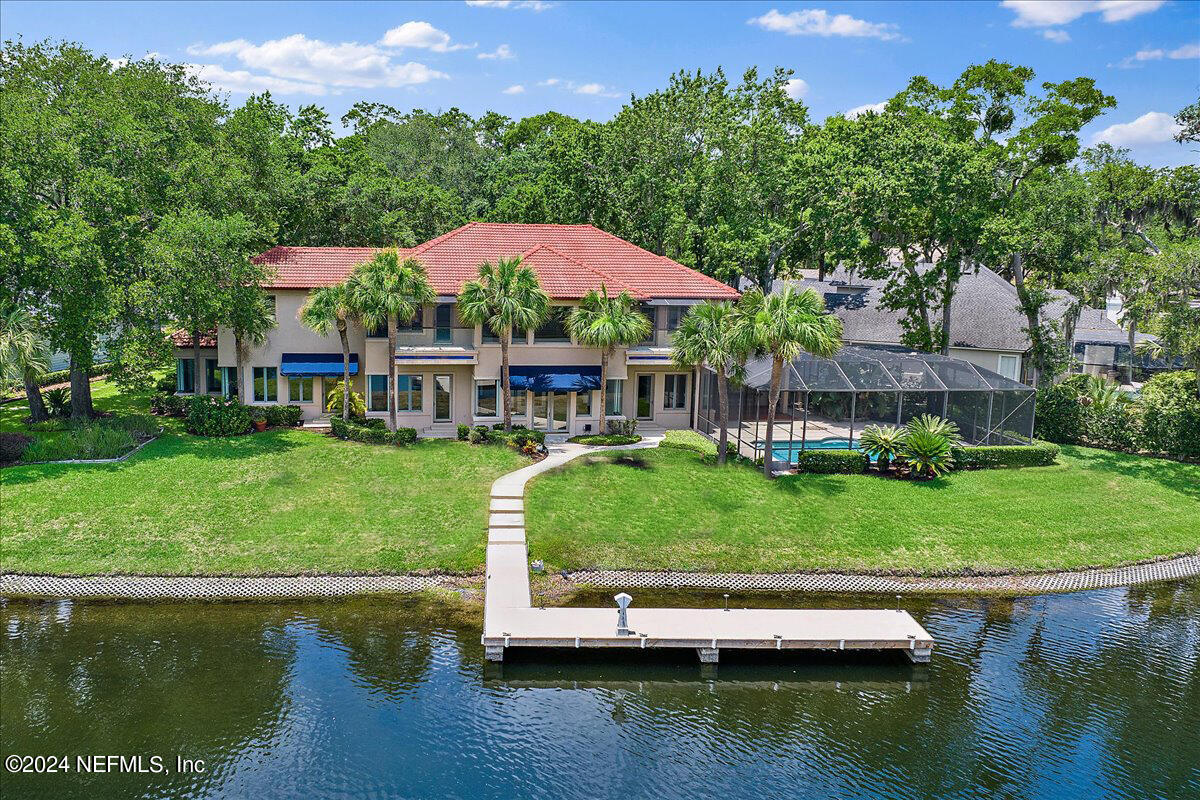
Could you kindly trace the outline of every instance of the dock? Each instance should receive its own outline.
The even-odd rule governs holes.
[[[570,648],[695,649],[701,663],[718,663],[721,649],[828,650],[900,650],[914,663],[928,663],[935,640],[908,612],[897,609],[863,610],[641,608],[624,600],[628,608],[540,608],[531,606],[528,555],[524,523],[524,487],[530,478],[599,448],[566,444],[553,447],[546,459],[497,479],[492,487],[488,535],[483,643],[487,660],[502,661],[506,650],[513,647]],[[607,449],[633,449],[656,446],[657,440],[650,439],[633,446]]]

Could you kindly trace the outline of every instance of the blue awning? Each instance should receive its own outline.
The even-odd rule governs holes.
[[[283,353],[281,362],[280,373],[286,376],[341,376],[343,372],[343,353]],[[358,353],[350,353],[350,375],[358,375]]]
[[[556,391],[585,391],[599,389],[601,385],[601,371],[599,366],[510,366],[510,388],[516,390],[529,390],[537,392]]]

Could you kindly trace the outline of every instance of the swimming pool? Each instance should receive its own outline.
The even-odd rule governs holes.
[[[805,450],[842,450],[847,449],[860,450],[859,444],[857,440],[852,441],[846,438],[829,437],[821,439],[802,441],[772,442],[772,449],[773,459],[777,461],[786,461],[790,463],[795,463],[799,453]],[[763,447],[765,443],[761,441],[757,443],[759,448]]]

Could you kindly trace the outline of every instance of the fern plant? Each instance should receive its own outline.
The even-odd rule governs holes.
[[[916,429],[908,432],[904,439],[901,454],[901,458],[908,466],[913,476],[919,479],[930,479],[945,474],[954,467],[953,446],[950,438],[944,434],[925,429]]]
[[[890,425],[881,426],[875,425],[868,425],[863,430],[859,438],[860,449],[873,459],[882,473],[890,472],[891,465],[901,454],[907,432]]]
[[[339,415],[345,418],[359,419],[366,416],[366,409],[363,395],[353,391],[345,393],[342,381],[338,381],[327,393],[328,398],[326,409],[328,413]],[[348,396],[349,400],[349,415],[342,415],[344,399]]]

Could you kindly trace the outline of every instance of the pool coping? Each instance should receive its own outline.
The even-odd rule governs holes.
[[[575,588],[719,591],[775,591],[790,592],[924,594],[1029,594],[1062,593],[1184,579],[1200,576],[1200,554],[1186,554],[1168,558],[1115,567],[1050,572],[985,575],[911,576],[822,572],[800,572],[775,574],[613,570],[583,570],[564,573],[563,579]],[[285,600],[324,599],[379,594],[402,594],[438,590],[470,591],[478,586],[481,575],[388,574],[384,575],[341,574],[276,576],[185,576],[117,575],[66,576],[6,573],[0,575],[0,596],[12,598],[123,600]]]

